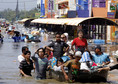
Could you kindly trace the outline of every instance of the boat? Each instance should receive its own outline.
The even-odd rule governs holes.
[[[107,81],[108,71],[107,70],[103,70],[99,72],[96,70],[91,70],[91,72],[88,72],[84,70],[80,70],[79,75],[78,73],[79,78],[78,76],[78,81],[74,81],[77,82],[106,82]],[[48,73],[49,78],[55,79],[61,82],[62,82],[66,81],[64,75],[62,71],[54,71],[52,68]],[[67,70],[66,73],[68,73]]]

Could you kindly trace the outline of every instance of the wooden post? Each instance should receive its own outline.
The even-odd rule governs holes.
[[[105,42],[106,44],[107,36],[106,38],[107,34],[107,29],[106,20],[105,23],[105,27],[104,31],[105,37]]]
[[[99,28],[100,25],[98,25],[98,40],[100,38],[99,35],[100,34],[99,32],[100,28],[99,30],[100,26]]]

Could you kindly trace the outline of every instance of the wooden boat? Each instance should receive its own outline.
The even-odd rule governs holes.
[[[85,72],[84,70],[80,70],[80,73],[77,75],[79,75],[77,83],[78,82],[106,82],[107,81],[108,71],[104,70],[103,70],[99,72],[96,70],[89,72]],[[48,72],[49,77],[57,80],[62,82],[66,81],[64,76],[63,72],[59,71],[55,71],[51,69],[49,73]]]

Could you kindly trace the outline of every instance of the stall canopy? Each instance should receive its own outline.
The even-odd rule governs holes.
[[[35,19],[29,18],[25,18],[23,19],[18,21],[18,23],[25,23],[26,21],[30,21]]]
[[[25,18],[23,19],[18,21],[18,23],[23,23],[29,19],[30,18]]]
[[[111,20],[106,18],[96,17],[92,17],[88,18],[71,18],[57,19],[35,19],[31,21],[31,23],[35,23],[46,24],[62,25],[79,26],[77,25],[82,24],[89,25],[87,24],[92,25],[111,25],[118,26],[118,24],[115,22]]]

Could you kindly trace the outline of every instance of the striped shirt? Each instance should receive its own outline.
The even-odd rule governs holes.
[[[82,59],[81,57],[80,62],[84,62],[91,61],[90,55],[87,51],[82,54]]]

